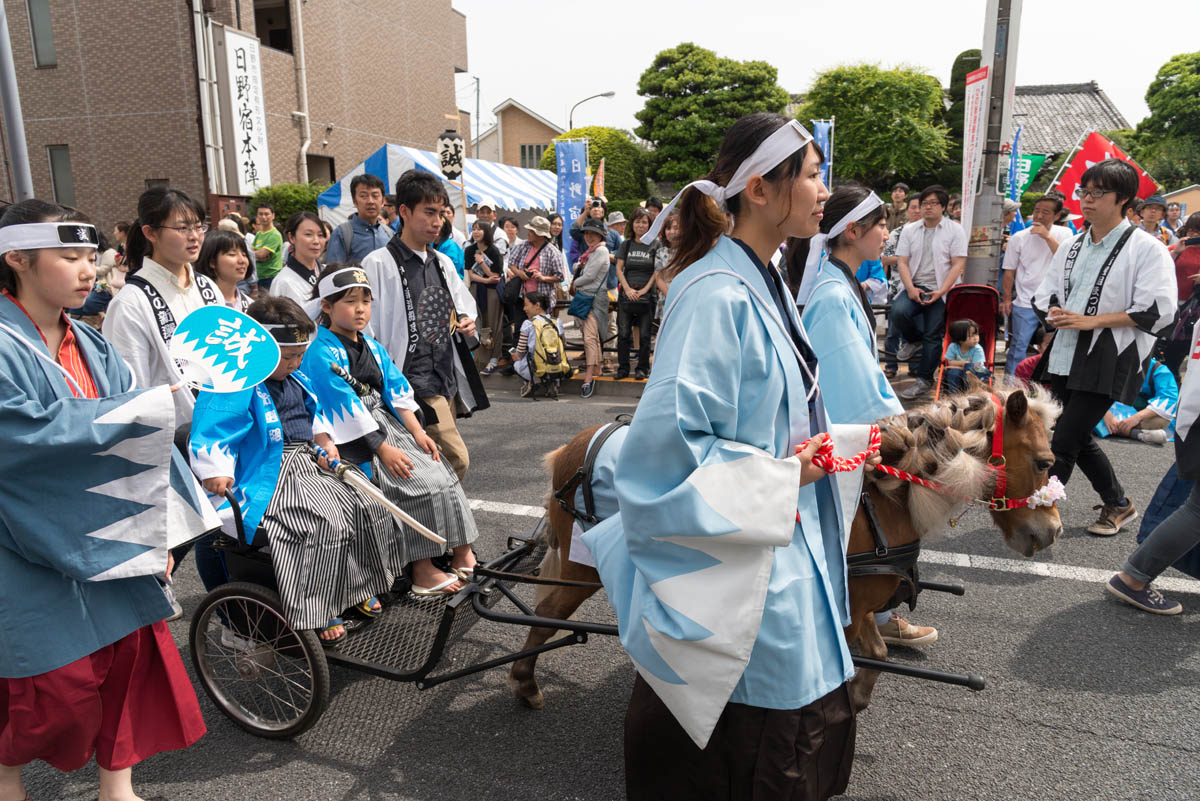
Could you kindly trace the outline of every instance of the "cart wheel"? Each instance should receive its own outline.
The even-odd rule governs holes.
[[[190,637],[193,665],[206,692],[220,710],[246,731],[263,738],[282,739],[296,736],[314,725],[328,705],[330,691],[328,666],[318,637],[311,631],[295,631],[286,623],[277,594],[256,584],[237,582],[218,587],[204,598],[192,619]]]

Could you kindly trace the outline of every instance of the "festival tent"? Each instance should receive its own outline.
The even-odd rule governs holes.
[[[557,189],[556,173],[544,170],[514,167],[494,162],[468,158],[465,162],[463,178],[467,194],[468,205],[474,205],[484,200],[491,200],[499,207],[515,211],[527,208],[552,210],[555,206]],[[366,173],[379,177],[391,193],[398,177],[409,169],[417,168],[443,178],[437,155],[431,152],[404,146],[388,144],[380,148],[318,196],[318,206],[321,218],[335,226],[346,221],[354,211],[349,185],[355,176]],[[448,185],[452,200],[457,200],[457,185]]]

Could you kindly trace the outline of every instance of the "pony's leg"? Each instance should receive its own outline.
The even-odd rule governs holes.
[[[888,652],[887,646],[879,632],[873,614],[868,612],[858,625],[858,641],[860,654],[865,657],[880,660],[886,659]],[[859,669],[850,683],[850,694],[856,713],[862,711],[868,706],[870,697],[880,671]]]
[[[534,611],[540,617],[567,620],[585,600],[596,592],[596,588],[584,587],[554,587],[544,594],[539,586],[539,600]],[[509,683],[515,696],[532,709],[541,709],[544,705],[544,697],[535,678],[536,654],[514,662],[510,670]],[[567,580],[599,583],[599,577],[595,569],[569,561],[558,564],[558,549],[551,549],[555,556],[552,560],[549,551],[543,563],[541,576],[545,578],[559,578]],[[524,644],[525,649],[537,647],[549,640],[559,630],[545,627],[533,627],[530,631]]]

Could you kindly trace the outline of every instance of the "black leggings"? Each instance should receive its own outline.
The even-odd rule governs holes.
[[[1115,506],[1125,502],[1125,493],[1108,459],[1095,438],[1093,429],[1112,405],[1112,398],[1103,394],[1070,390],[1066,388],[1067,377],[1055,375],[1051,380],[1052,391],[1064,406],[1052,436],[1051,447],[1056,459],[1050,474],[1058,477],[1064,485],[1068,483],[1074,468],[1078,464],[1105,505]]]

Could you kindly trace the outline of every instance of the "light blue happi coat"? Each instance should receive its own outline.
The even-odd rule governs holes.
[[[797,709],[831,692],[854,674],[842,632],[849,615],[841,521],[830,479],[800,487],[800,464],[793,450],[824,424],[819,400],[815,405],[818,426],[811,419],[800,363],[758,267],[736,242],[722,235],[711,252],[673,279],[652,373],[619,456],[615,481],[620,511],[584,535],[618,619],[622,643],[641,674],[700,748],[706,744],[727,701],[778,709]],[[800,324],[792,303],[785,303],[797,328]]]
[[[327,328],[322,326],[317,329],[316,339],[305,354],[301,369],[308,378],[331,430],[331,436],[335,444],[350,442],[378,429],[378,424],[347,381],[332,371],[330,364],[336,364],[347,373],[351,372],[348,354],[342,342]],[[411,386],[380,343],[365,334],[359,333],[381,370],[383,378],[382,402],[391,414],[399,420],[401,408],[416,412],[418,407]]]
[[[821,367],[821,390],[830,421],[836,424],[869,424],[888,416],[901,413],[903,408],[879,365],[876,348],[875,319],[866,312],[856,288],[841,268],[826,256],[819,265],[817,277],[807,298],[801,300],[804,327]]]
[[[173,444],[176,410],[168,386],[136,389],[130,371],[110,343],[86,325],[71,323],[78,347],[91,372],[99,399],[75,398],[61,368],[53,361],[35,325],[11,299],[0,295],[0,476],[0,618],[0,677],[15,678],[38,675],[62,667],[169,615],[171,609],[156,578],[166,572],[168,548],[217,527],[217,517]]]
[[[234,393],[200,392],[196,401],[189,441],[192,471],[202,480],[218,477],[234,477],[233,492],[241,511],[245,536],[251,542],[276,490],[282,466],[284,436],[278,413],[270,393],[263,383]],[[330,427],[310,383],[303,373],[297,370],[284,380],[297,382],[305,391],[306,406],[313,420],[313,434],[329,433]],[[224,530],[233,537],[235,531],[231,506],[227,499],[209,495],[221,518]]]

